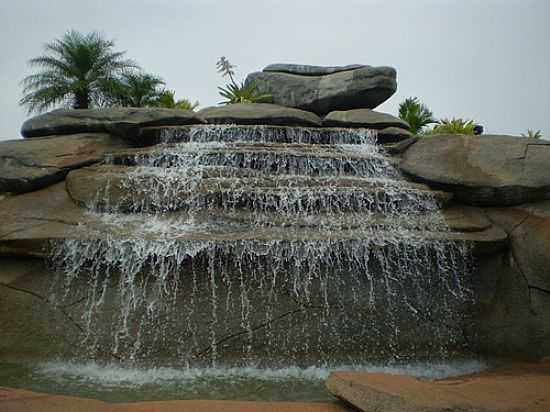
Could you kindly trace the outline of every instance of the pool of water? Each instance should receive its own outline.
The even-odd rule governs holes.
[[[324,381],[333,370],[356,370],[397,374],[406,374],[424,378],[433,379],[472,373],[485,369],[488,365],[481,360],[469,359],[458,361],[352,365],[335,365],[328,367],[288,367],[276,369],[269,369],[253,367],[180,368],[168,367],[137,367],[114,364],[62,362],[24,363],[0,363],[0,386],[28,389],[33,391],[99,399],[110,402],[124,402],[150,400],[193,399],[277,401],[326,401],[334,399],[325,388]]]

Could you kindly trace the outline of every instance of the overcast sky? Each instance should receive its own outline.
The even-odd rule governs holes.
[[[519,134],[529,129],[541,129],[546,138],[550,137],[550,0],[291,0],[285,1],[233,0],[0,0],[0,139],[16,138],[27,113],[17,104],[21,96],[20,82],[30,71],[26,61],[42,53],[43,44],[61,36],[69,29],[85,32],[96,30],[115,40],[117,49],[124,50],[147,71],[161,76],[177,96],[199,101],[202,108],[220,101],[216,88],[225,82],[216,71],[215,63],[222,54],[237,66],[237,76],[242,79],[250,72],[260,70],[267,64],[281,62],[323,65],[341,65],[357,63],[394,66],[398,74],[398,91],[377,110],[396,114],[399,102],[410,96],[417,96],[432,109],[436,117],[466,117],[484,125],[487,133]]]

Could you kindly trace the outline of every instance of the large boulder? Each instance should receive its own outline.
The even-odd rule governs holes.
[[[420,139],[404,153],[401,167],[404,172],[415,179],[437,188],[453,192],[457,200],[473,205],[486,206],[507,206],[546,199],[550,199],[550,141],[498,135],[470,136],[462,135],[438,135]]]
[[[299,126],[321,126],[321,119],[313,113],[302,110],[266,103],[241,103],[222,106],[215,106],[202,109],[198,114],[209,123],[214,124],[266,125]]]
[[[369,128],[374,129],[383,129],[393,127],[408,130],[410,129],[409,123],[399,118],[389,114],[375,111],[368,109],[352,109],[354,110],[338,111],[333,111],[329,113],[323,118],[323,126],[334,127]]]
[[[92,164],[101,161],[105,153],[114,149],[129,147],[124,141],[117,137],[106,134],[96,134],[86,133],[68,136],[55,136],[39,138],[28,140],[15,140],[0,142],[0,192],[10,192],[19,193],[33,191],[47,186],[64,179],[65,175],[71,170]]]
[[[129,137],[139,131],[139,127],[156,126],[165,126],[195,124],[205,123],[195,112],[188,110],[157,108],[106,108],[104,109],[83,109],[79,110],[65,109],[60,109],[36,116],[24,122],[20,133],[25,137],[35,137],[49,135],[60,135],[82,133],[106,132],[125,137]]]
[[[335,110],[347,110],[359,108],[375,108],[394,94],[397,86],[395,69],[388,67],[381,67],[361,66],[357,68],[323,68],[293,65],[281,67],[277,65],[274,70],[273,66],[269,66],[263,71],[250,74],[246,79],[246,83],[255,82],[259,92],[272,94],[274,103],[306,110],[322,115]]]
[[[540,358],[550,355],[550,268],[550,201],[531,204],[509,208],[491,208],[485,210],[487,216],[498,226],[507,232],[509,239],[509,246],[503,255],[482,258],[478,263],[478,274],[475,288],[476,300],[476,331],[471,331],[469,340],[477,345],[481,351],[495,355],[516,356]]]
[[[540,412],[550,410],[550,393],[547,389],[550,384],[550,363],[517,365],[512,367],[493,370],[472,375],[436,380],[419,379],[411,376],[377,373],[355,372],[336,372],[331,374],[326,382],[326,386],[331,393],[362,411],[406,412],[429,412],[468,411],[472,412],[509,411],[527,411]]]

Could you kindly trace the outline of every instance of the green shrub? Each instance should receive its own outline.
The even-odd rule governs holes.
[[[425,126],[432,123],[436,123],[432,113],[428,108],[428,107],[421,103],[417,97],[409,97],[399,105],[399,117],[410,125],[410,131],[414,134],[420,134]]]
[[[542,134],[540,130],[535,131],[531,129],[528,129],[526,134],[522,133],[521,136],[524,137],[529,138],[540,139],[542,138]]]
[[[232,65],[226,58],[222,56],[217,63],[217,68],[223,77],[229,77],[230,81],[225,87],[218,87],[220,95],[226,99],[219,104],[251,103],[268,103],[272,101],[272,96],[269,94],[262,94],[258,92],[256,84],[253,82],[246,84],[243,82],[239,84],[234,79],[234,69],[236,66]]]
[[[440,120],[436,126],[425,134],[437,135],[438,134],[455,134],[474,135],[475,124],[473,120],[467,120],[460,118],[453,118],[449,119],[444,119]]]

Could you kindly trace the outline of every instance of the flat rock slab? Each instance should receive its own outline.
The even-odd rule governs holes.
[[[366,67],[369,66],[356,64],[341,66],[318,66],[310,65],[288,64],[270,64],[263,69],[263,72],[278,72],[308,76],[314,76],[331,74],[344,71],[348,71]]]
[[[105,152],[127,147],[129,145],[119,138],[106,134],[84,133],[70,136],[55,136],[26,140],[22,139],[0,142],[0,192],[7,192],[22,193],[37,190],[62,180],[70,170],[93,164],[102,160]]]
[[[0,412],[57,412],[62,411],[95,412],[214,412],[218,411],[229,412],[348,412],[352,410],[341,403],[304,402],[263,402],[241,401],[193,400],[152,401],[144,402],[119,403],[113,404],[91,399],[40,393],[19,389],[0,387]]]
[[[302,110],[266,103],[240,103],[222,106],[210,107],[200,110],[198,114],[209,123],[214,124],[266,125],[297,126],[321,126],[321,119],[313,113]]]
[[[401,169],[410,176],[431,186],[453,192],[458,200],[468,204],[482,206],[507,206],[546,199],[550,199],[550,142],[511,136],[489,135],[477,136],[453,135],[439,135],[431,137],[423,137],[409,147],[404,154]]]
[[[337,372],[330,375],[325,384],[331,393],[365,412],[408,412],[465,411],[478,412],[500,411],[519,411],[539,412],[550,411],[550,364],[545,366],[533,365],[491,371],[470,376],[433,381],[421,380],[409,376],[352,372]]]
[[[267,71],[252,73],[246,78],[246,83],[254,82],[259,92],[271,94],[275,104],[302,109],[323,115],[335,110],[347,110],[359,108],[374,108],[381,104],[395,93],[397,86],[395,69],[388,67],[378,67],[364,66],[350,70],[335,70],[331,67],[324,69],[329,73],[314,75],[324,70],[317,67],[294,66],[289,69],[287,65],[286,71]],[[289,74],[288,69],[295,72]]]
[[[205,123],[195,112],[188,110],[157,108],[106,108],[104,109],[82,109],[78,110],[68,109],[58,109],[29,119],[22,125],[21,134],[25,137],[34,137],[50,135],[60,135],[80,133],[109,133],[124,137],[129,137],[138,132],[140,127],[198,124]]]
[[[366,128],[373,129],[383,129],[393,127],[407,130],[411,128],[408,123],[401,119],[392,115],[386,113],[378,112],[368,109],[352,109],[354,110],[338,111],[333,111],[329,113],[323,118],[323,126],[334,127]]]

